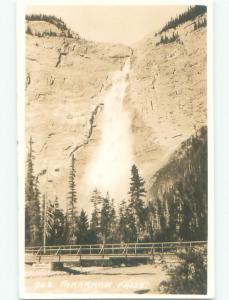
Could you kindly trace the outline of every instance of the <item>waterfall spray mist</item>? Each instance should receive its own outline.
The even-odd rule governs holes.
[[[110,89],[107,93],[104,100],[103,122],[102,129],[102,135],[101,142],[94,156],[88,166],[87,171],[87,179],[86,177],[87,184],[91,189],[98,188],[101,192],[106,193],[108,190],[113,197],[119,201],[127,196],[130,175],[130,171],[133,159],[132,150],[132,145],[130,129],[130,122],[128,112],[123,109],[123,101],[125,97],[128,84],[128,76],[130,68],[130,61],[127,60],[122,70],[114,73],[112,80],[112,85]]]

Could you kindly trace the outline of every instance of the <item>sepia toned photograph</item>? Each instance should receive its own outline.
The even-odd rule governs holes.
[[[210,298],[213,288],[213,237],[212,227],[213,189],[211,156],[212,152],[212,134],[211,71],[210,52],[211,18],[208,5],[199,3],[194,4],[142,5],[66,5],[27,5],[23,11],[21,21],[21,51],[17,59],[21,61],[18,80],[19,95],[18,105],[19,139],[19,199],[20,289],[21,297],[29,299],[108,298],[199,298]]]

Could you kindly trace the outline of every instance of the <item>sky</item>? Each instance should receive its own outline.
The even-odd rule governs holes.
[[[121,43],[131,45],[138,41],[151,32],[157,31],[171,18],[184,11],[189,7],[185,6],[179,6],[175,5],[171,6],[157,6],[153,5],[147,6],[141,6],[137,5],[133,6],[103,6],[99,5],[95,6],[91,5],[59,6],[50,6],[31,6],[27,7],[27,13],[40,13],[56,15],[57,17],[61,17],[68,27],[75,31],[83,38],[96,41],[103,42]]]

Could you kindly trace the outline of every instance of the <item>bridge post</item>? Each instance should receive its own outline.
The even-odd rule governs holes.
[[[79,259],[80,265],[81,268],[82,266],[81,253],[81,247],[80,245],[79,251],[80,257]]]
[[[104,261],[105,263],[104,259],[104,255],[105,251],[104,250],[104,245],[103,243],[102,249],[103,257],[102,255],[103,259],[103,263],[102,264],[104,268]]]
[[[126,267],[128,264],[128,249],[129,245],[127,243],[125,252],[126,256],[125,254]]]
[[[161,258],[162,258],[161,262],[164,262],[164,243],[162,243],[162,253]]]
[[[50,265],[50,270],[53,271],[62,271],[64,269],[64,265],[63,262],[51,262]]]
[[[154,250],[154,246],[152,243],[151,252],[151,260],[153,264],[155,261],[154,254],[155,248]]]

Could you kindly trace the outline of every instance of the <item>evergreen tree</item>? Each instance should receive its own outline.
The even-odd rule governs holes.
[[[177,227],[178,213],[179,205],[171,195],[167,193],[166,196],[168,203],[169,218],[168,223],[168,232],[169,240],[172,241],[177,241],[178,237],[177,231]]]
[[[90,243],[99,243],[100,239],[100,232],[99,215],[96,211],[93,211],[91,217],[90,226],[90,230],[89,234],[90,236]]]
[[[92,192],[91,201],[92,205],[93,203],[93,209],[91,217],[90,228],[90,239],[91,243],[95,243],[99,242],[101,237],[100,234],[100,208],[102,201],[101,193],[96,189]]]
[[[27,168],[26,180],[25,183],[25,240],[26,246],[30,245],[31,246],[35,246],[41,244],[41,232],[40,205],[39,200],[38,179],[34,175],[33,155],[33,151],[32,146],[33,142],[32,137],[30,137],[28,155],[26,164]]]
[[[50,235],[48,241],[49,244],[52,245],[64,244],[65,242],[65,217],[63,211],[60,209],[59,204],[58,197],[56,197],[54,204],[54,206],[52,206],[52,212],[53,218],[52,225],[50,229]]]
[[[158,224],[156,225],[158,226],[155,234],[155,240],[158,242],[162,241],[166,241],[167,237],[166,236],[166,223],[165,208],[164,201],[163,203],[160,199],[156,199],[155,204],[156,208],[157,220]]]
[[[110,221],[110,230],[108,240],[109,243],[113,243],[118,241],[117,228],[117,220],[116,213],[114,205],[114,199],[112,199],[110,203],[110,211],[109,215]]]
[[[190,138],[184,142],[179,150],[166,166],[161,169],[155,176],[155,180],[153,188],[154,192],[154,198],[150,205],[154,215],[153,219],[158,220],[159,227],[157,231],[156,240],[207,240],[207,194],[208,188],[207,173],[207,128],[203,127]]]
[[[145,210],[146,218],[146,224],[147,228],[146,229],[146,234],[149,242],[150,241],[154,241],[155,239],[155,235],[159,225],[158,226],[159,221],[156,219],[156,215],[155,204],[154,206],[152,202],[149,202]]]
[[[202,20],[198,20],[198,22],[195,22],[194,25],[194,30],[196,30],[202,27],[206,27],[207,25],[207,19],[205,18],[201,21]]]
[[[100,227],[99,220],[99,214],[95,209],[92,213],[90,225],[91,230],[93,230],[97,235],[99,232]]]
[[[61,18],[57,18],[57,17],[53,15],[37,14],[29,14],[31,15],[26,15],[25,19],[28,21],[45,21],[50,23],[54,25],[59,29],[63,31],[68,29],[66,25]]]
[[[160,41],[156,43],[156,47],[157,46],[161,44],[166,44],[171,43],[177,41],[179,41],[179,37],[178,33],[173,32],[172,36],[171,37],[167,37],[165,34],[165,36],[161,35],[161,37]]]
[[[43,246],[47,246],[48,244],[52,244],[52,236],[54,221],[54,206],[52,202],[47,198],[47,195],[43,195],[42,202],[41,216],[42,236],[42,242]]]
[[[132,207],[129,204],[126,208],[126,209],[125,213],[127,226],[126,225],[127,234],[128,232],[126,242],[133,242],[138,241],[139,235],[139,230],[136,224],[136,222],[135,215],[134,215]]]
[[[145,182],[144,180],[139,174],[137,167],[133,164],[131,171],[132,176],[131,177],[129,194],[130,196],[130,207],[133,211],[135,215],[136,224],[138,231],[139,234],[145,227],[145,216],[144,201],[146,194],[145,186]]]
[[[98,232],[100,224],[99,224],[100,206],[102,202],[102,200],[101,193],[96,189],[92,192],[91,202],[93,205],[93,209],[91,221],[91,225],[90,227],[96,232]]]
[[[135,222],[135,217],[133,213],[133,209],[123,200],[120,205],[119,214],[118,230],[119,234],[119,238],[121,242],[126,242],[124,243],[132,242],[136,242],[137,238],[137,230]]]
[[[114,200],[110,198],[108,191],[106,195],[102,200],[102,205],[100,217],[100,229],[102,240],[104,243],[109,242],[111,243],[116,241],[118,239],[117,232],[117,221],[115,209],[114,204]]]
[[[80,244],[84,244],[88,243],[89,231],[89,225],[88,218],[85,211],[83,210],[82,209],[78,220],[76,235],[77,237],[77,243]]]
[[[105,197],[103,197],[103,199],[101,213],[100,223],[102,238],[103,243],[106,243],[108,239],[110,232],[110,213],[111,209],[110,204],[110,197],[108,191]]]
[[[164,26],[160,32],[161,33],[166,31],[172,28],[176,28],[179,25],[190,20],[192,20],[196,18],[197,16],[202,15],[207,12],[207,6],[200,5],[196,5],[188,8],[188,10],[183,13],[178,15],[175,19],[173,18]]]
[[[67,37],[69,38],[73,38],[73,36],[69,28],[67,32]]]
[[[67,241],[70,243],[75,243],[76,238],[75,236],[77,221],[77,200],[76,185],[75,178],[76,180],[75,160],[74,155],[72,155],[71,159],[69,175],[69,190],[67,200],[67,208],[66,219]]]
[[[119,238],[121,242],[126,242],[128,238],[128,232],[127,225],[126,210],[127,206],[125,200],[123,200],[120,205],[119,212],[119,219],[118,226]]]
[[[26,30],[26,34],[33,35],[32,31],[30,27],[31,26],[27,26]]]

